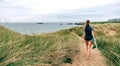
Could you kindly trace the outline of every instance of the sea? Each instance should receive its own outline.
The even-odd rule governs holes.
[[[34,34],[40,34],[49,33],[57,31],[64,29],[68,29],[74,27],[79,26],[81,25],[77,25],[74,23],[61,23],[55,22],[57,23],[0,23],[0,26],[3,26],[15,32],[17,32],[21,34],[25,34],[29,35]]]

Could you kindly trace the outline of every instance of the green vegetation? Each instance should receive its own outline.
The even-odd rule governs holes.
[[[76,27],[69,29],[62,30],[52,33],[45,34],[39,35],[22,35],[18,33],[12,31],[3,27],[0,27],[0,54],[0,66],[28,66],[32,65],[32,66],[36,65],[40,65],[43,66],[47,64],[49,66],[58,66],[63,63],[71,63],[72,59],[79,51],[79,41],[80,41],[77,37],[70,33],[73,32],[80,36],[82,35],[83,27]],[[103,56],[107,59],[107,62],[108,66],[120,66],[120,28],[120,23],[105,23],[103,24],[92,24],[97,35],[97,40],[98,48],[101,52]]]
[[[35,35],[29,36],[25,35],[21,35],[15,32],[9,30],[3,27],[0,27],[1,32],[0,33],[0,66],[22,66],[26,65],[24,66],[35,65],[39,65],[43,64],[43,66],[46,64],[52,65],[53,66],[57,66],[62,63],[65,62],[67,62],[67,59],[73,59],[71,58],[80,51],[78,51],[79,47],[78,49],[79,40],[73,35],[69,32],[69,29],[68,31],[64,30],[63,30],[53,33],[41,35]]]
[[[111,30],[115,31],[115,34],[113,35],[106,36],[100,35],[102,36],[98,37],[97,41],[98,43],[98,47],[100,51],[101,49],[101,53],[107,58],[107,62],[108,66],[120,66],[120,28],[119,30],[120,26],[120,23],[116,24],[110,24],[109,26],[109,30]]]
[[[116,39],[115,37],[102,37],[98,39],[97,40],[99,50],[101,50],[101,53],[106,57],[108,66],[120,66],[120,39]],[[111,38],[111,39],[110,40],[110,38]]]
[[[107,65],[110,66],[120,66],[120,23],[106,23],[102,24],[92,24],[92,25],[94,28],[95,32],[97,35],[97,40],[98,48],[101,52],[104,57],[105,57],[107,61]],[[79,29],[74,31],[77,31],[75,32],[79,31]],[[81,33],[79,32],[77,33],[75,33],[79,35],[78,33]],[[73,28],[76,29],[78,28]]]
[[[120,21],[112,22],[106,21],[102,21],[100,22],[91,22],[91,24],[101,24],[112,23],[120,23]]]

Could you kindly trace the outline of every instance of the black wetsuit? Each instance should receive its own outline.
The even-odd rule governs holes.
[[[93,39],[92,31],[93,29],[91,26],[87,25],[86,26],[84,30],[85,30],[85,40],[87,40],[88,41]]]

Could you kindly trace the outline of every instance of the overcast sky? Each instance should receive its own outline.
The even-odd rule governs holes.
[[[31,22],[81,22],[87,20],[85,19],[90,19],[92,21],[102,21],[107,20],[113,18],[120,18],[120,0],[0,0],[0,22]]]

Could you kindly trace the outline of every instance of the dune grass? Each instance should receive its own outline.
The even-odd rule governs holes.
[[[73,32],[80,36],[82,35],[83,27],[79,26],[81,27],[76,27],[59,31],[52,33],[45,34],[39,35],[22,35],[18,33],[12,31],[3,27],[0,27],[0,54],[0,66],[34,66],[39,65],[46,66],[46,64],[49,66],[59,66],[60,64],[68,62],[68,58],[71,59],[79,52],[79,42],[80,40],[75,36],[70,33]],[[107,61],[108,66],[120,66],[120,28],[120,23],[107,23],[103,24],[92,24],[97,35],[97,40],[98,48],[101,52],[104,57],[105,55],[105,57]],[[114,33],[116,34],[111,34],[107,36],[107,35],[105,34],[110,32],[108,30],[116,32]]]
[[[102,24],[92,24],[92,25],[97,36],[97,42],[98,48],[101,52],[104,57],[105,57],[107,61],[107,65],[110,66],[120,66],[120,23],[106,23]],[[76,27],[71,29],[76,32],[75,33],[80,36],[81,36],[81,33],[82,27]],[[113,34],[111,33],[114,32]]]
[[[1,52],[0,57],[0,66],[28,66],[32,65],[32,66],[36,65],[40,65],[42,64],[44,66],[46,64],[54,66],[60,66],[58,65],[64,62],[67,62],[66,59],[67,58],[73,59],[71,58],[80,51],[77,50],[79,49],[78,44],[79,44],[79,40],[73,35],[69,32],[69,30],[68,29],[68,34],[66,30],[59,31],[55,33],[46,34],[42,35],[30,35],[32,36],[25,35],[21,35],[15,32],[11,31],[10,30],[3,27],[0,27],[1,32],[0,33],[0,54]]]
[[[104,37],[97,39],[97,41],[99,50],[101,50],[101,53],[104,54],[102,55],[106,57],[107,63],[108,66],[120,66],[120,39],[118,39],[114,37]],[[111,38],[111,39],[110,40],[110,38]]]
[[[120,26],[120,23],[111,23],[107,24],[100,25],[96,26],[98,25],[94,26],[96,28],[94,29],[98,31],[95,32],[99,33],[99,31],[103,34],[98,34],[97,37],[98,35],[97,40],[98,48],[101,52],[104,57],[105,55],[105,57],[107,61],[107,65],[110,66],[120,66],[120,28],[119,30]],[[107,34],[111,33],[109,32],[106,34],[105,33],[104,31],[113,31],[115,32],[115,34],[107,35]],[[100,28],[97,28],[98,27]]]

